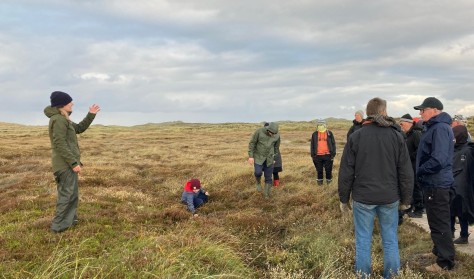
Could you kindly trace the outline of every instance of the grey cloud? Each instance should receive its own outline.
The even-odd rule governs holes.
[[[449,111],[455,113],[474,114],[474,107],[467,103],[472,102],[474,46],[473,25],[470,13],[474,5],[471,1],[425,3],[421,1],[366,1],[362,4],[354,1],[296,1],[290,2],[256,1],[70,1],[48,0],[43,1],[7,0],[0,3],[0,77],[1,111],[16,112],[10,104],[17,103],[25,110],[21,121],[28,122],[28,116],[41,104],[47,103],[50,91],[63,90],[73,95],[79,113],[94,102],[101,103],[104,123],[113,124],[114,119],[131,124],[177,120],[207,122],[295,120],[306,120],[331,116],[352,119],[355,110],[362,109],[370,98],[379,96],[388,100],[390,114],[397,116],[407,112],[417,115],[411,108],[428,96],[436,96],[442,99]]]

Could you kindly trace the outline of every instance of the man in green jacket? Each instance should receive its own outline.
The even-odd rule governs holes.
[[[264,192],[265,198],[270,198],[270,191],[273,184],[272,180],[272,176],[275,157],[279,154],[280,136],[278,133],[278,125],[279,124],[272,122],[267,126],[257,129],[253,135],[249,143],[249,148],[248,152],[249,158],[248,160],[249,164],[254,165],[254,174],[256,178],[256,183],[257,191],[261,191],[261,177],[263,173],[265,177],[265,185]]]
[[[89,114],[78,124],[71,121],[69,117],[72,112],[72,98],[66,93],[59,91],[55,91],[50,95],[51,105],[44,109],[45,115],[50,118],[49,125],[49,133],[52,149],[52,165],[57,187],[58,194],[56,212],[52,222],[51,229],[54,233],[59,233],[78,223],[77,215],[78,197],[78,174],[81,170],[80,152],[76,134],[84,132],[90,125],[95,117],[96,113],[100,111],[100,107],[94,103],[89,109]]]

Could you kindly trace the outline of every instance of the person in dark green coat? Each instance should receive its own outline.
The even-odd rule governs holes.
[[[264,194],[266,198],[270,198],[270,191],[273,184],[272,179],[273,169],[276,156],[279,154],[280,136],[278,133],[278,124],[273,122],[272,122],[267,126],[257,129],[251,138],[249,144],[249,148],[248,152],[249,158],[248,160],[249,164],[254,165],[254,174],[256,178],[256,183],[257,191],[261,191],[261,177],[264,173],[265,183]]]
[[[51,230],[56,233],[63,232],[78,222],[77,216],[78,198],[78,174],[81,170],[82,166],[80,159],[80,152],[76,134],[84,132],[90,125],[95,117],[96,113],[100,111],[100,107],[94,103],[89,109],[89,114],[78,124],[71,121],[69,117],[72,112],[73,103],[71,97],[66,93],[59,91],[55,91],[50,95],[51,105],[44,109],[45,115],[50,119],[49,124],[49,134],[52,150],[52,166],[57,186],[58,195],[55,216],[52,221]]]

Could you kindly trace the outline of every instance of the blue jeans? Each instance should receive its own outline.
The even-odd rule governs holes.
[[[398,213],[399,201],[385,205],[369,205],[353,201],[353,215],[355,230],[356,254],[355,271],[364,273],[362,278],[367,278],[371,273],[371,246],[375,215],[379,222],[382,240],[384,259],[384,278],[391,278],[391,275],[396,275],[400,268],[400,262],[397,231],[398,225]]]
[[[265,184],[272,184],[273,182],[272,177],[273,173],[273,169],[274,165],[267,166],[266,161],[261,165],[254,163],[254,174],[257,179],[261,179],[260,178],[264,173],[265,180]]]

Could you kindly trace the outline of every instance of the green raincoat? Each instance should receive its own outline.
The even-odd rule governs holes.
[[[248,154],[250,158],[254,158],[256,164],[261,165],[266,161],[266,165],[269,166],[273,164],[277,155],[279,152],[280,140],[280,136],[278,133],[278,124],[273,122],[268,125],[268,126],[257,129],[253,135],[249,143],[249,147]],[[271,137],[268,132],[269,131],[273,133]]]
[[[57,107],[47,106],[44,110],[45,115],[50,118],[49,125],[49,133],[52,149],[52,165],[54,173],[65,170],[69,168],[73,169],[76,165],[81,164],[80,157],[80,151],[76,134],[84,132],[90,125],[95,118],[95,114],[90,113],[78,124],[71,122],[62,115]]]

